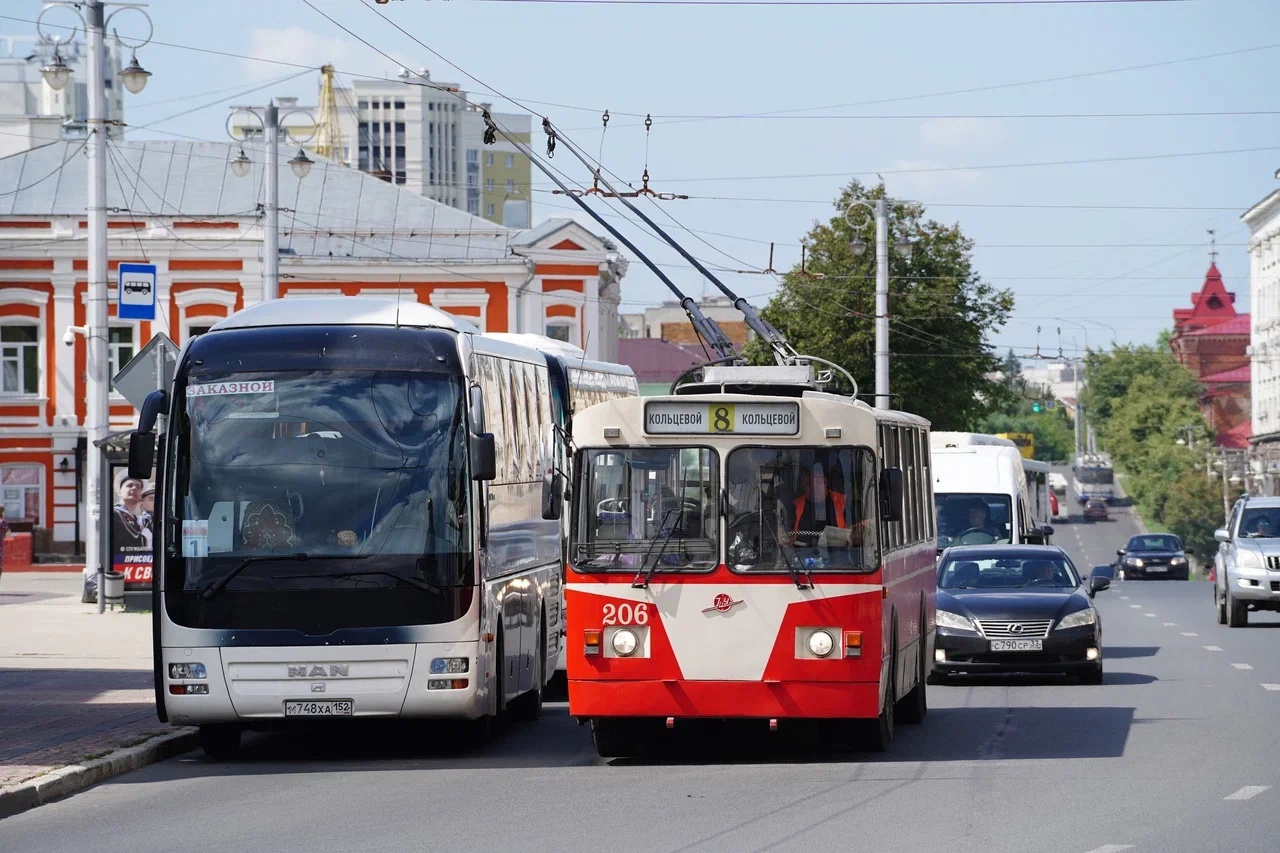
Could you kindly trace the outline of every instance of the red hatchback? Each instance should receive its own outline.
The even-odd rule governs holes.
[[[1108,511],[1106,501],[1098,500],[1088,500],[1085,505],[1083,513],[1085,520],[1089,521],[1100,520],[1109,520]]]

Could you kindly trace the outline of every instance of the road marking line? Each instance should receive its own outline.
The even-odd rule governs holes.
[[[1165,622],[1161,624],[1166,627],[1176,627],[1176,623],[1172,622]]]
[[[1245,800],[1250,799],[1268,790],[1271,786],[1245,786],[1234,793],[1224,798],[1224,800]]]
[[[1140,609],[1142,605],[1138,604],[1129,604],[1130,608],[1135,609]]]
[[[1108,844],[1087,852],[1089,853],[1121,853],[1121,851],[1129,850],[1134,848],[1134,845],[1128,845]]]
[[[1143,613],[1144,617],[1154,617],[1157,615],[1154,613]]]
[[[1254,668],[1252,666],[1246,663],[1233,663],[1232,666],[1239,670],[1251,670]]]
[[[1191,637],[1196,637],[1199,635],[1195,632],[1181,632],[1182,636]]]
[[[1119,597],[1122,600],[1129,600],[1130,596],[1126,595],[1123,595]]]
[[[1269,691],[1280,691],[1280,684],[1265,683],[1260,686]]]
[[[1214,645],[1206,645],[1202,647],[1206,650],[1216,652],[1223,651],[1221,647]]]

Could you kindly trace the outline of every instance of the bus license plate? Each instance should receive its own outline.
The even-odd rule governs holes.
[[[1042,651],[1042,640],[1038,639],[1007,639],[1005,640],[991,640],[991,652],[1027,651]]]
[[[353,700],[323,700],[319,701],[305,700],[284,702],[284,713],[286,717],[295,716],[328,717],[353,716]]]

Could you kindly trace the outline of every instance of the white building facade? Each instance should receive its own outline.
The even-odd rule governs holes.
[[[509,230],[336,163],[321,162],[301,181],[281,167],[280,196],[289,207],[281,213],[280,296],[285,299],[318,294],[371,296],[433,305],[490,331],[544,333],[585,348],[590,359],[616,360],[619,292],[628,264],[612,245],[571,219],[550,220],[533,229]],[[9,520],[26,522],[45,532],[44,550],[71,551],[85,520],[78,499],[77,444],[85,434],[87,356],[83,336],[63,345],[64,330],[86,322],[86,166],[75,142],[60,142],[0,159],[0,485]],[[228,166],[240,148],[226,143],[144,142],[110,146],[107,207],[127,212],[110,214],[108,254],[112,280],[120,262],[155,263],[159,280],[155,322],[117,320],[114,291],[111,295],[109,344],[112,376],[157,332],[179,344],[262,297],[262,150],[253,144],[244,145],[255,166],[245,178],[236,177]],[[137,414],[124,398],[111,394],[111,429],[127,429]],[[23,175],[59,173],[58,178],[28,186]]]
[[[1250,339],[1253,446],[1267,450],[1267,455],[1280,452],[1280,189],[1269,195],[1243,214],[1242,220],[1250,230],[1248,243],[1251,319]]]

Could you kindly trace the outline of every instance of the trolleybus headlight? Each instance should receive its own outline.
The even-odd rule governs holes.
[[[204,663],[172,663],[168,665],[169,678],[174,679],[207,679],[207,671]]]
[[[634,653],[638,645],[638,639],[636,633],[629,629],[621,628],[614,632],[611,639],[611,644],[614,651],[621,656],[629,656]]]
[[[834,647],[834,641],[830,633],[824,630],[816,630],[808,637],[808,646],[811,653],[818,657],[825,657],[831,654]]]

